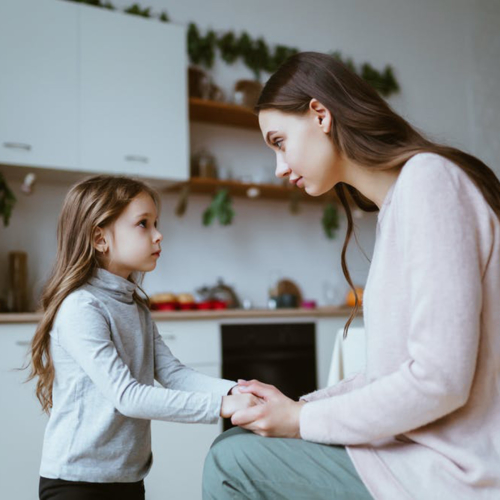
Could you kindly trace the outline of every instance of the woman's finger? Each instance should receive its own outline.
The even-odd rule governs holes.
[[[250,392],[259,397],[266,400],[270,399],[274,395],[282,394],[276,387],[256,381],[253,381],[247,385],[240,386],[240,391],[243,393],[248,393]]]
[[[258,405],[247,408],[239,410],[234,413],[231,418],[232,425],[242,426],[246,426],[252,423],[261,418],[262,414],[262,405]]]

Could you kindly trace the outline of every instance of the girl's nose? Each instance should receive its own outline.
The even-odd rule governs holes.
[[[288,166],[284,159],[282,154],[277,154],[277,163],[275,172],[275,176],[279,178],[282,178],[287,176],[291,173],[291,169]]]
[[[162,233],[161,233],[157,230],[156,229],[156,234],[154,240],[156,242],[161,242],[163,240],[163,236]]]

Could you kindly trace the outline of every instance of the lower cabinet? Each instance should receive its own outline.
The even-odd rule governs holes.
[[[2,394],[0,436],[0,499],[37,500],[38,494],[39,472],[44,432],[48,417],[42,413],[40,405],[35,396],[35,380],[24,383],[29,370],[17,370],[28,360],[27,352],[36,327],[33,323],[20,324],[0,324],[0,394]],[[147,500],[201,500],[201,480],[204,460],[211,444],[221,431],[222,425],[183,424],[152,421],[153,466],[145,481]],[[165,322],[158,325],[173,353],[189,366],[210,376],[220,377],[220,341],[217,324],[213,322]]]
[[[212,443],[222,431],[222,421],[217,425],[199,424],[187,424],[156,421],[152,421],[152,430],[153,466],[145,481],[146,500],[201,500],[202,473],[205,458]],[[202,373],[216,377],[220,377],[220,367],[214,366],[196,366],[191,367]]]
[[[1,324],[0,329],[0,392],[1,396],[0,455],[0,469],[1,473],[0,488],[0,498],[16,500],[36,500],[38,496],[39,472],[44,430],[48,417],[41,412],[41,407],[34,394],[36,382],[23,383],[28,375],[28,370],[18,370],[27,360],[26,356],[30,341],[35,331],[36,324]]]
[[[34,394],[35,381],[24,383],[28,370],[18,370],[27,360],[26,354],[36,327],[33,323],[21,324],[0,324],[0,392],[2,396],[0,438],[0,469],[2,477],[0,481],[0,498],[20,500],[36,500],[38,496],[39,471],[44,431],[47,420]],[[204,461],[211,445],[222,430],[222,425],[186,424],[152,421],[153,466],[145,481],[147,500],[201,500],[202,473]],[[222,353],[219,321],[157,321],[159,331],[174,355],[187,365],[201,372],[214,377],[221,377]],[[346,318],[315,318],[318,387],[326,386],[335,340],[339,330],[343,328]],[[357,318],[351,326],[362,326],[362,320]]]

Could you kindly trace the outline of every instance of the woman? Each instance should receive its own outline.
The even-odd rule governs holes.
[[[204,475],[204,498],[369,499],[500,499],[500,309],[497,304],[500,288],[500,183],[492,171],[479,160],[463,152],[430,142],[391,109],[370,86],[332,57],[316,53],[301,53],[289,59],[268,81],[256,106],[264,139],[277,155],[276,176],[285,177],[314,197],[334,188],[346,211],[348,226],[341,262],[347,280],[352,287],[345,256],[353,225],[348,196],[364,211],[379,211],[374,253],[364,295],[364,318],[367,342],[367,365],[364,372],[336,385],[305,396],[298,402],[292,401],[274,387],[255,381],[240,383],[240,390],[252,392],[267,403],[234,414],[231,421],[243,428],[229,431],[216,440],[207,458]]]

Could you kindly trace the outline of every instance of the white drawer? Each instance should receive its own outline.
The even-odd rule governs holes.
[[[211,364],[221,365],[221,343],[218,323],[213,321],[159,321],[157,324],[160,335],[176,357],[184,364],[191,366]]]

